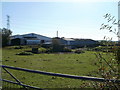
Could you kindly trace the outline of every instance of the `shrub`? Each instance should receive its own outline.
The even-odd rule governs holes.
[[[32,53],[36,53],[37,55],[38,51],[38,48],[32,48]]]
[[[46,53],[52,53],[53,52],[52,48],[48,48],[46,51]]]
[[[39,48],[39,52],[42,53],[46,53],[47,51],[47,49],[45,48],[41,48],[43,47]]]
[[[120,64],[120,47],[117,47],[117,49],[115,53],[116,57],[117,63]]]
[[[16,46],[16,47],[13,48],[15,49],[22,49],[24,47],[20,46]]]
[[[71,52],[73,50],[66,48],[65,49],[64,47],[63,52]]]

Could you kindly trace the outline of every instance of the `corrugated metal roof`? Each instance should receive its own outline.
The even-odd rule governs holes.
[[[39,37],[40,36],[40,37],[44,37],[49,39],[51,39],[50,37],[44,36],[43,35],[35,34],[35,33],[28,33],[28,34],[23,34],[23,35],[13,35],[13,36],[11,36],[11,39],[13,39],[13,38],[20,38],[21,37],[21,38],[27,38],[27,39],[30,37],[32,38],[37,38],[37,36]],[[28,37],[28,38],[27,37]]]

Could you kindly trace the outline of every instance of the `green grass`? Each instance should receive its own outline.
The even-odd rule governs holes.
[[[97,76],[99,77],[98,73],[97,75],[98,66],[94,65],[96,58],[94,54],[96,52],[90,51],[86,51],[85,53],[79,54],[69,53],[71,54],[61,54],[63,53],[57,54],[38,54],[22,56],[23,55],[16,55],[16,53],[19,53],[26,50],[30,50],[30,48],[16,49],[11,48],[13,47],[6,47],[8,48],[3,48],[2,53],[2,64],[5,65],[24,68],[35,70],[39,70],[42,71],[58,73],[75,75],[84,76]],[[27,84],[40,87],[41,88],[79,88],[84,81],[80,80],[76,80],[72,79],[58,77],[35,74],[27,72],[12,70],[8,70],[10,71],[21,81],[26,84]],[[8,75],[3,71],[2,75],[3,75],[2,77],[10,80],[14,80]]]

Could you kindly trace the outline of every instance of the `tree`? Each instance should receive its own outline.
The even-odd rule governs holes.
[[[10,36],[12,33],[12,31],[8,29],[4,28],[2,30],[1,28],[2,34],[2,45],[3,47],[8,45],[9,39],[10,41]]]
[[[120,83],[118,82],[114,82],[118,80],[120,80],[120,74],[119,70],[120,64],[119,66],[120,62],[120,47],[118,42],[118,46],[115,45],[117,45],[116,42],[112,42],[112,38],[110,37],[106,37],[106,36],[104,37],[105,41],[102,41],[102,44],[106,46],[105,49],[106,47],[107,51],[106,53],[98,52],[96,52],[97,62],[96,60],[96,65],[100,66],[99,67],[98,72],[99,75],[102,75],[100,76],[106,80],[106,81],[102,83],[97,83],[95,87],[95,88],[103,90],[101,89],[108,89],[119,90],[120,86]],[[104,29],[109,31],[110,32],[114,33],[119,39],[120,37],[119,32],[120,31],[115,28],[112,27],[115,25],[116,25],[120,24],[114,21],[117,21],[117,20],[112,17],[115,17],[110,14],[106,14],[105,16],[104,14],[104,18],[108,21],[106,22],[112,22],[112,23],[111,27],[109,24],[104,24],[104,23],[100,26],[103,26],[99,29],[101,30],[105,30]],[[107,81],[107,79],[113,79],[114,81]],[[109,49],[113,50],[112,51],[112,53],[109,53]],[[108,57],[106,59],[105,55],[105,53]],[[109,48],[109,46],[111,46],[112,44],[112,48]],[[119,22],[119,19],[118,21]]]
[[[52,41],[52,48],[53,52],[62,52],[64,48],[64,46],[60,44],[60,38],[56,37],[57,38],[53,38]]]

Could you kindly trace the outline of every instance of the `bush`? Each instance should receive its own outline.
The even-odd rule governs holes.
[[[38,51],[38,48],[32,48],[32,53],[36,53],[37,55]]]
[[[15,54],[17,55],[33,55],[33,53],[29,52],[21,52],[19,53]]]
[[[52,48],[48,48],[46,51],[46,53],[52,53],[53,52]]]
[[[16,46],[16,47],[13,48],[15,49],[22,49],[24,47],[20,46]]]
[[[62,45],[53,45],[52,50],[54,52],[63,52],[64,50],[64,46]]]
[[[71,52],[73,50],[66,48],[65,49],[64,47],[63,52]]]
[[[43,47],[39,48],[39,52],[42,53],[46,53],[47,51],[47,49],[45,48],[41,48]]]
[[[119,65],[120,63],[120,47],[117,47],[116,54],[115,52],[116,56],[116,59]]]

